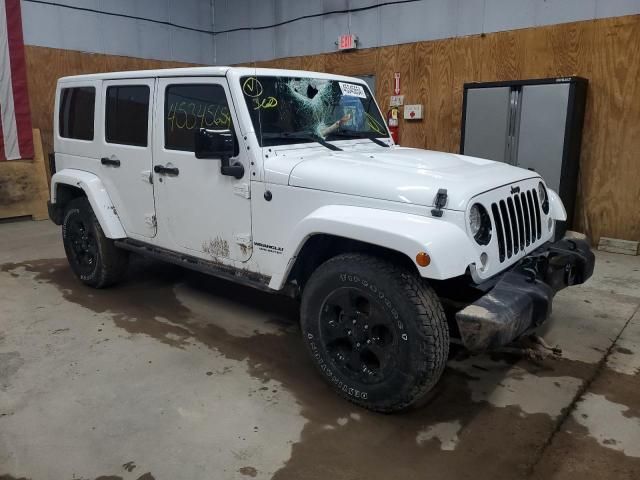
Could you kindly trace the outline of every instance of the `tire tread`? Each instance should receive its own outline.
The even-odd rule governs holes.
[[[69,202],[66,208],[64,218],[66,221],[68,211],[75,209],[82,211],[88,215],[94,227],[100,255],[100,267],[96,278],[90,281],[80,280],[84,283],[94,288],[106,288],[118,282],[123,276],[126,271],[128,264],[128,253],[116,247],[113,240],[106,237],[100,224],[87,198],[85,197],[79,197]]]
[[[343,266],[347,264],[366,264],[376,270],[380,276],[396,280],[406,296],[407,301],[413,305],[415,312],[415,324],[422,339],[420,347],[422,357],[419,362],[419,367],[409,373],[412,388],[406,392],[390,397],[386,402],[379,402],[374,406],[367,402],[354,398],[339,389],[335,389],[342,397],[362,407],[385,413],[390,413],[404,410],[422,400],[438,381],[445,367],[449,349],[449,332],[444,310],[434,290],[420,277],[403,266],[394,264],[380,257],[362,253],[344,253],[325,261],[319,268],[331,268],[334,264]]]

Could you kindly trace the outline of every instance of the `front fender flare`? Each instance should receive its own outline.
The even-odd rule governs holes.
[[[64,169],[53,175],[51,182],[51,202],[55,205],[58,185],[64,184],[79,188],[83,190],[95,214],[106,237],[114,239],[126,238],[127,236],[113,204],[101,180],[94,174],[85,171],[73,169]]]
[[[327,205],[314,211],[297,224],[288,241],[285,252],[292,252],[283,258],[281,266],[272,277],[269,286],[274,289],[282,288],[301,248],[310,237],[317,234],[327,234],[364,242],[388,248],[407,255],[415,263],[416,254],[421,251],[425,251],[431,256],[431,263],[426,267],[415,266],[422,277],[434,279],[446,279],[464,274],[468,266],[475,261],[473,254],[474,250],[464,230],[454,223],[438,219],[406,213],[362,207],[338,205]],[[448,211],[445,216],[454,213]]]

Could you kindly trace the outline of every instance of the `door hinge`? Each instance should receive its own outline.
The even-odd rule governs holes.
[[[250,234],[234,234],[234,237],[233,235],[234,240],[237,244],[242,245],[248,247],[252,245],[252,238]]]
[[[238,183],[233,185],[233,193],[244,198],[250,199],[250,187],[248,183]]]
[[[145,223],[152,228],[156,228],[157,224],[156,215],[154,214],[145,214],[144,219],[145,217]]]

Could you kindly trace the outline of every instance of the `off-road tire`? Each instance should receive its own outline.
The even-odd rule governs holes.
[[[114,245],[114,241],[106,237],[86,197],[79,197],[69,202],[65,209],[62,226],[63,243],[66,255],[73,272],[84,284],[96,288],[105,288],[118,282],[126,271],[128,263],[128,252],[118,248]],[[86,242],[91,244],[93,262],[83,262],[74,248],[74,241],[78,240],[73,228],[80,224],[90,239]]]
[[[350,253],[337,256],[325,262],[312,275],[303,291],[301,307],[301,327],[304,341],[314,363],[322,375],[337,393],[355,404],[374,411],[387,413],[399,411],[420,403],[439,379],[445,367],[449,348],[449,332],[446,318],[441,304],[435,293],[417,273],[375,256],[358,253]],[[353,378],[351,371],[343,372],[345,360],[340,367],[340,358],[324,344],[322,324],[326,315],[334,315],[328,302],[337,295],[355,288],[357,292],[368,292],[390,322],[398,341],[397,356],[389,367],[389,375],[374,385],[369,385]],[[341,322],[345,315],[339,314],[337,322]],[[335,325],[337,321],[331,320],[329,324]]]

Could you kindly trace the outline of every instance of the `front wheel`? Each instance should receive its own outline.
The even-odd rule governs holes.
[[[95,288],[102,288],[116,283],[125,273],[128,262],[128,253],[116,247],[113,241],[105,236],[88,200],[84,197],[80,197],[73,200],[67,205],[63,219],[62,229],[64,249],[69,263],[76,276],[85,284]]]
[[[301,323],[304,340],[314,362],[330,385],[342,396],[356,404],[375,411],[390,412],[405,409],[422,399],[437,382],[444,369],[449,349],[449,333],[444,311],[434,291],[415,273],[374,256],[357,253],[340,255],[325,262],[312,275],[303,292],[301,311]]]

